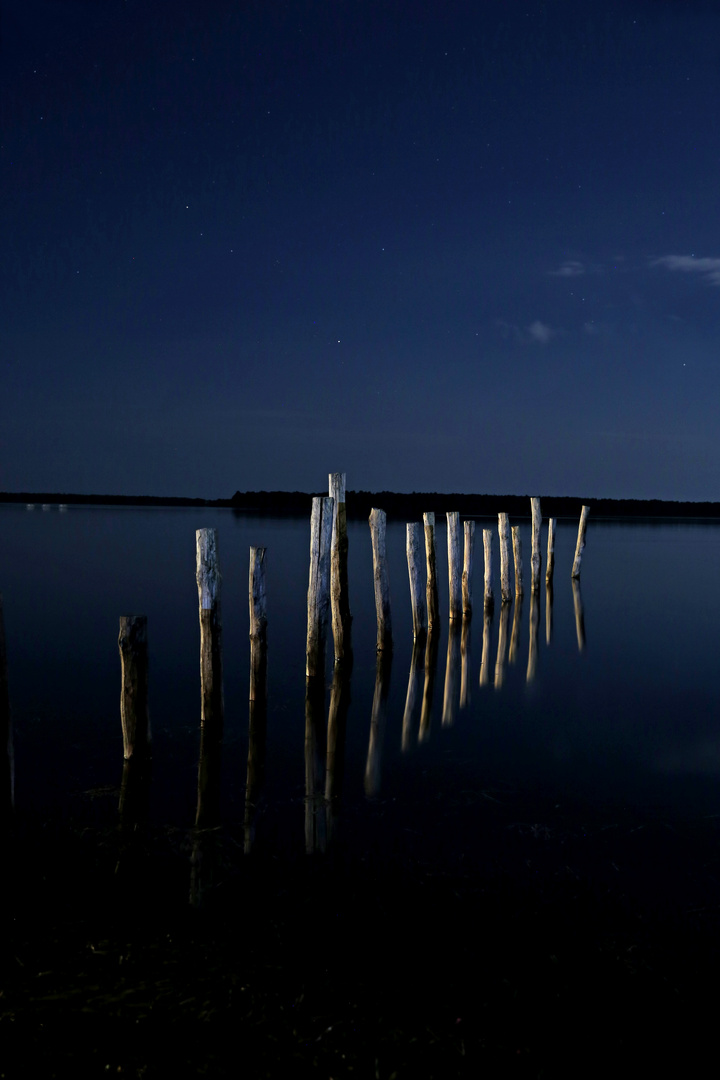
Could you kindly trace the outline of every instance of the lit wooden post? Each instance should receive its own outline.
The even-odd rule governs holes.
[[[588,515],[590,510],[589,506],[582,506],[581,515],[579,525],[574,561],[572,571],[572,578],[577,580],[580,576],[582,553],[584,549]]]
[[[250,629],[249,633],[251,646],[266,646],[267,640],[267,605],[266,582],[266,547],[251,547],[249,565],[249,617]],[[251,699],[253,698],[252,685],[251,686]]]
[[[346,473],[330,473],[329,478],[329,495],[333,500],[332,534],[331,541],[331,609],[335,662],[342,660],[348,647],[347,637],[351,620],[348,585],[348,547],[346,497]]]
[[[465,618],[469,618],[472,614],[472,579],[474,544],[475,520],[464,520],[464,554],[462,580],[462,613]]]
[[[439,596],[436,569],[435,524],[435,515],[432,511],[423,514],[426,555],[426,587],[428,631],[439,625]]]
[[[509,554],[510,532],[509,519],[507,513],[500,513],[498,516],[498,524],[500,548],[500,565],[501,587],[501,595],[503,603],[509,603],[512,599],[509,581]]]
[[[377,623],[377,632],[376,647],[378,651],[392,649],[392,633],[389,582],[386,553],[386,515],[383,510],[372,508],[369,519],[372,545],[374,585]]]
[[[201,731],[196,818],[196,827],[213,827],[219,820],[220,794],[220,751],[224,722],[224,705],[222,659],[222,639],[220,599],[221,576],[219,569],[216,530],[207,528],[196,531],[196,578],[198,590],[201,640]]]
[[[492,529],[483,529],[483,536],[484,558],[484,604],[485,610],[492,610],[494,599],[492,585]]]
[[[118,643],[121,661],[121,718],[124,757],[127,761],[136,754],[146,753],[149,739],[148,708],[148,663],[147,616],[120,616]]]
[[[307,605],[306,677],[324,676],[327,623],[327,615],[329,602],[330,557],[333,511],[333,500],[328,497],[315,497],[312,501],[309,580]]]
[[[551,517],[548,521],[548,538],[547,555],[546,578],[546,583],[552,583],[554,567],[554,549],[555,541],[556,519]]]
[[[0,594],[0,829],[10,825],[14,801],[12,737],[8,680],[6,646],[2,598]]]
[[[460,557],[459,512],[447,512],[446,516],[447,528],[449,593],[449,617],[451,621],[462,617],[462,575]]]
[[[406,551],[408,567],[413,621],[413,633],[416,640],[424,636],[427,625],[427,619],[426,606],[421,579],[422,558],[421,554],[422,532],[422,526],[418,523],[406,523]]]
[[[538,591],[540,587],[541,559],[540,543],[542,519],[540,501],[538,497],[532,497],[531,502],[532,523],[531,560],[531,591],[534,593]]]
[[[524,593],[523,582],[522,545],[521,546],[520,526],[512,526],[512,540],[514,561],[515,579],[515,592],[516,598],[522,597]]]

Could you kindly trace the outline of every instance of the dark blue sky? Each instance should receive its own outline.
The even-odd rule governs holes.
[[[720,500],[720,4],[698,0],[482,0],[429,2],[173,0],[2,0],[0,171],[0,489],[230,496],[236,489],[323,489],[330,470],[346,470],[349,487]]]

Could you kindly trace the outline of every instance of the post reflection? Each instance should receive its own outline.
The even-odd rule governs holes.
[[[433,697],[439,651],[440,635],[436,627],[429,630],[425,650],[425,673],[422,706],[418,742],[428,741],[430,734]]]
[[[415,721],[415,715],[417,711],[417,703],[421,696],[421,687],[423,679],[424,660],[426,637],[424,633],[414,639],[408,680],[408,684],[403,718],[401,747],[403,752],[410,750],[416,740]]]
[[[523,595],[516,592],[516,600],[510,644],[508,660],[510,664],[515,664],[519,654],[523,605]]]
[[[463,618],[461,636],[461,677],[460,700],[460,709],[466,709],[469,705],[471,700],[470,681],[470,672],[472,667],[471,660],[471,632],[472,620],[470,616]]]
[[[538,649],[539,622],[540,618],[539,603],[539,593],[536,589],[531,592],[530,604],[529,625],[529,641],[528,662],[526,676],[526,680],[529,684],[534,680],[536,673]]]
[[[573,597],[578,649],[581,653],[585,646],[586,642],[584,610],[579,580],[573,577],[572,581]]]
[[[377,652],[375,686],[371,717],[368,751],[364,782],[365,794],[372,799],[379,794],[381,783],[382,753],[386,724],[387,700],[389,695],[392,660],[392,652],[387,649]]]
[[[461,634],[461,625],[459,620],[455,619],[449,621],[449,629],[443,701],[442,726],[450,726],[454,723],[458,698],[458,684],[460,672]]]
[[[12,734],[7,669],[7,659],[2,597],[0,594],[0,833],[10,826],[13,808],[13,767]]]
[[[552,576],[546,581],[546,641],[547,645],[551,644],[553,629],[553,587]]]
[[[507,651],[510,604],[504,601],[501,606],[499,622],[498,643],[497,655],[495,669],[495,676],[494,685],[496,690],[500,689],[503,685]]]
[[[352,652],[349,646],[350,627],[346,627],[346,647],[344,660],[335,664],[328,717],[325,789],[326,826],[328,846],[335,840],[341,802],[344,773],[346,728],[351,695]]]
[[[251,641],[248,749],[244,817],[244,850],[246,855],[252,851],[255,842],[256,820],[265,774],[267,722],[267,648],[264,641]]]
[[[316,676],[306,678],[305,714],[305,846],[307,855],[326,851],[326,822],[324,788],[324,771],[326,755],[326,736],[324,718],[325,687],[323,678]]]
[[[490,651],[492,626],[494,605],[486,602],[484,610],[483,633],[481,661],[479,679],[479,686],[485,686],[489,685],[491,680],[490,675],[491,668]]]

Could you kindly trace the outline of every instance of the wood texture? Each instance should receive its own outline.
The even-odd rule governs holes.
[[[373,557],[373,569],[377,627],[376,647],[378,651],[392,649],[392,631],[389,582],[386,551],[386,514],[382,509],[372,508],[369,519]]]
[[[406,523],[406,554],[407,558],[413,622],[413,633],[416,640],[424,637],[427,627],[427,612],[422,577],[422,557],[421,550],[423,539],[423,533],[422,526],[418,523]]]
[[[462,573],[460,547],[460,533],[459,512],[448,511],[446,517],[448,560],[449,607],[449,620],[458,620],[462,618]]]
[[[589,506],[582,505],[582,507],[573,566],[572,571],[572,578],[576,579],[580,578],[582,554],[584,550],[586,539],[587,520],[590,510]]]
[[[147,751],[149,736],[148,709],[148,661],[147,616],[121,616],[119,620],[119,634],[118,643],[121,661],[121,698],[120,705],[124,759],[130,759],[133,755]]]
[[[314,677],[319,675],[324,678],[330,575],[330,555],[332,531],[333,501],[330,497],[315,497],[312,501],[309,579],[307,609],[306,677]]]

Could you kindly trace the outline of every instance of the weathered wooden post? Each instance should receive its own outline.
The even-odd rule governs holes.
[[[498,646],[495,671],[495,677],[494,686],[497,691],[503,686],[507,649],[507,639],[510,605],[504,602],[501,606],[499,623],[498,642]]]
[[[330,473],[329,478],[329,495],[333,500],[332,534],[331,543],[331,609],[335,662],[342,660],[348,647],[348,633],[351,619],[348,584],[348,545],[346,499],[346,473]]]
[[[542,518],[539,498],[533,497],[531,501],[532,527],[531,554],[531,592],[537,592],[540,587],[541,557],[540,545]]]
[[[249,619],[250,659],[249,700],[249,728],[244,823],[244,850],[246,855],[252,851],[255,838],[255,819],[264,777],[267,718],[267,601],[266,578],[266,547],[251,547],[249,562]]]
[[[2,596],[0,594],[0,828],[9,827],[14,803],[14,789],[12,733],[10,709],[7,664],[7,658]]]
[[[500,548],[500,560],[501,592],[502,602],[507,603],[511,602],[512,598],[509,581],[509,554],[510,532],[509,519],[507,513],[500,513],[498,516],[498,524]]]
[[[121,701],[120,705],[123,740],[123,753],[126,760],[136,755],[147,752],[149,737],[148,708],[148,661],[147,616],[120,616],[118,643],[121,661]]]
[[[530,683],[534,680],[537,666],[538,644],[539,614],[539,592],[534,589],[531,593],[530,604],[529,629],[529,642],[528,663],[526,675],[526,682]]]
[[[218,562],[217,532],[214,528],[196,530],[196,578],[198,590],[201,640],[201,727],[217,738],[222,738],[224,718],[224,698],[223,689],[220,590],[221,577]]]
[[[586,642],[584,616],[584,610],[580,588],[579,579],[573,578],[572,583],[577,642],[578,642],[578,651],[583,652]]]
[[[439,594],[436,570],[435,521],[435,513],[426,511],[423,516],[426,556],[426,587],[428,631],[439,625]]]
[[[512,541],[514,561],[515,581],[515,593],[517,599],[524,595],[523,582],[522,545],[521,546],[520,526],[512,526]]]
[[[515,664],[519,652],[522,616],[523,608],[523,594],[516,595],[516,601],[513,619],[512,631],[510,641],[508,660],[510,664]]]
[[[327,617],[329,602],[330,557],[333,511],[333,500],[328,497],[315,497],[312,501],[309,582],[307,604],[306,677],[320,676],[324,678],[326,645]]]
[[[492,585],[492,529],[483,529],[484,565],[484,606],[486,611],[492,611],[494,600]]]
[[[392,649],[392,634],[389,583],[386,553],[386,515],[383,510],[372,508],[369,519],[372,544],[374,584],[377,624],[377,634],[376,647],[378,651]]]
[[[479,678],[479,686],[489,685],[490,681],[490,646],[493,610],[491,605],[484,608],[483,633],[481,662]]]
[[[460,708],[463,709],[467,708],[471,700],[469,675],[470,671],[471,635],[472,619],[469,617],[463,619],[462,625],[461,644],[461,675],[460,698]]]
[[[421,558],[422,526],[418,523],[406,523],[406,551],[408,567],[413,623],[413,632],[415,640],[425,636],[427,625],[426,603],[421,580]]]
[[[464,618],[470,618],[472,614],[472,579],[474,544],[475,520],[464,520],[464,552],[462,582],[462,613]]]
[[[390,688],[390,680],[392,660],[391,650],[378,650],[376,661],[376,677],[371,718],[367,760],[364,781],[365,794],[370,798],[376,797],[380,792],[381,780],[382,754],[386,722],[387,704]]]
[[[551,517],[548,521],[548,537],[547,556],[546,579],[546,583],[552,583],[554,567],[554,551],[556,524],[556,519]]]
[[[423,676],[424,654],[424,635],[414,639],[408,680],[408,684],[403,718],[401,746],[403,752],[407,752],[412,745],[415,720],[416,703],[420,695],[420,686]]]
[[[460,670],[461,625],[457,619],[451,621],[449,625],[448,647],[446,661],[446,667],[441,725],[450,727],[454,723],[458,696],[458,677]]]
[[[582,553],[585,546],[585,540],[587,525],[587,521],[590,510],[589,506],[582,506],[581,515],[579,525],[574,561],[572,571],[572,578],[577,580],[580,576]]]
[[[462,601],[462,574],[460,556],[459,521],[459,512],[446,512],[447,532],[448,562],[449,592],[449,617],[451,621],[462,617],[463,606]]]

